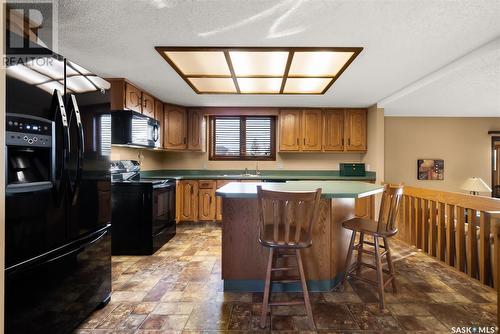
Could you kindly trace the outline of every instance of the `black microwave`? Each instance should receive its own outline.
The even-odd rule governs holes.
[[[160,125],[158,121],[139,113],[131,111],[120,111],[112,111],[112,144],[117,145],[153,148],[160,147]]]

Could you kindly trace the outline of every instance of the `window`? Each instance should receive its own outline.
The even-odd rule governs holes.
[[[271,116],[210,116],[210,160],[275,160],[275,117]]]

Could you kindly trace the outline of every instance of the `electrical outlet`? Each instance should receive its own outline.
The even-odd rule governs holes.
[[[276,164],[276,169],[284,169],[284,164],[283,163],[280,163]]]
[[[208,170],[208,166],[206,162],[204,164],[203,162],[202,169],[206,170],[207,168]]]

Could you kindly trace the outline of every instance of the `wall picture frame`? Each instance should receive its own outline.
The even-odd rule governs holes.
[[[417,180],[444,180],[444,159],[417,159]]]

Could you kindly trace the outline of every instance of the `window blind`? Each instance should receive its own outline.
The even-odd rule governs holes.
[[[274,160],[275,153],[274,122],[274,117],[270,116],[212,116],[212,144],[211,159],[252,160]]]

